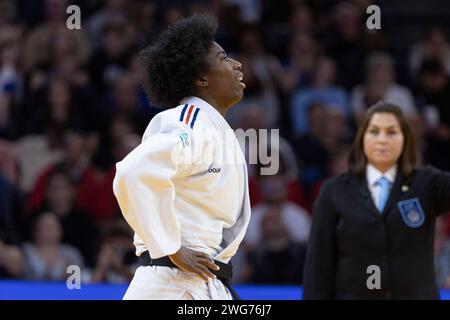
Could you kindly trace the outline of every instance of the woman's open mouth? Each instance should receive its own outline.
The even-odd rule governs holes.
[[[244,88],[246,87],[245,83],[243,81],[243,76],[238,76],[240,77],[236,77],[238,78],[236,79],[239,84]]]

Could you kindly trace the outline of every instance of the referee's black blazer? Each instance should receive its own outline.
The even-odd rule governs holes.
[[[366,180],[346,174],[328,180],[323,186],[314,208],[312,227],[308,246],[304,277],[304,299],[439,299],[439,294],[435,279],[433,249],[435,220],[437,215],[450,211],[450,174],[430,167],[415,169],[410,178],[404,179],[399,169],[383,214],[379,213],[373,202]],[[425,219],[420,227],[413,228],[407,225],[397,205],[399,201],[418,198],[424,213]],[[380,267],[381,289],[368,289],[367,280],[374,273],[366,269],[373,264]]]

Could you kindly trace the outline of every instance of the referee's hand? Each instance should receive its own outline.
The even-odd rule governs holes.
[[[209,256],[203,253],[189,249],[185,247],[181,246],[179,250],[174,254],[168,256],[174,264],[181,270],[186,272],[190,272],[196,274],[202,278],[206,283],[210,277],[212,279],[217,278],[208,268],[215,270],[219,270],[220,269]]]

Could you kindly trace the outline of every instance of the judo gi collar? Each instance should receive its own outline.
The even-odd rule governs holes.
[[[188,104],[193,105],[199,108],[208,115],[209,118],[217,125],[219,129],[226,130],[232,130],[228,123],[222,115],[210,104],[204,100],[200,98],[195,96],[190,96],[192,97],[187,97],[182,99],[180,103],[181,104]]]

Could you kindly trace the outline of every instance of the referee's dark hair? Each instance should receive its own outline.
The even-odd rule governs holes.
[[[349,154],[348,161],[349,173],[360,178],[364,177],[366,171],[367,161],[363,145],[365,133],[374,114],[379,113],[389,113],[394,115],[398,122],[404,137],[404,143],[402,152],[398,161],[399,168],[405,178],[410,177],[417,163],[417,152],[414,134],[408,121],[405,117],[402,111],[398,106],[381,101],[371,106],[368,110],[367,110],[362,124],[359,128]]]
[[[214,16],[202,14],[195,14],[193,16],[180,20],[163,32],[156,42],[142,50],[141,54],[146,72],[146,78],[145,85],[149,98],[154,105],[169,107],[174,107],[178,105],[181,99],[187,96],[195,95],[195,91],[194,80],[199,78],[203,73],[207,71],[208,66],[205,58],[211,47],[214,41],[214,36],[217,29],[217,21]]]

